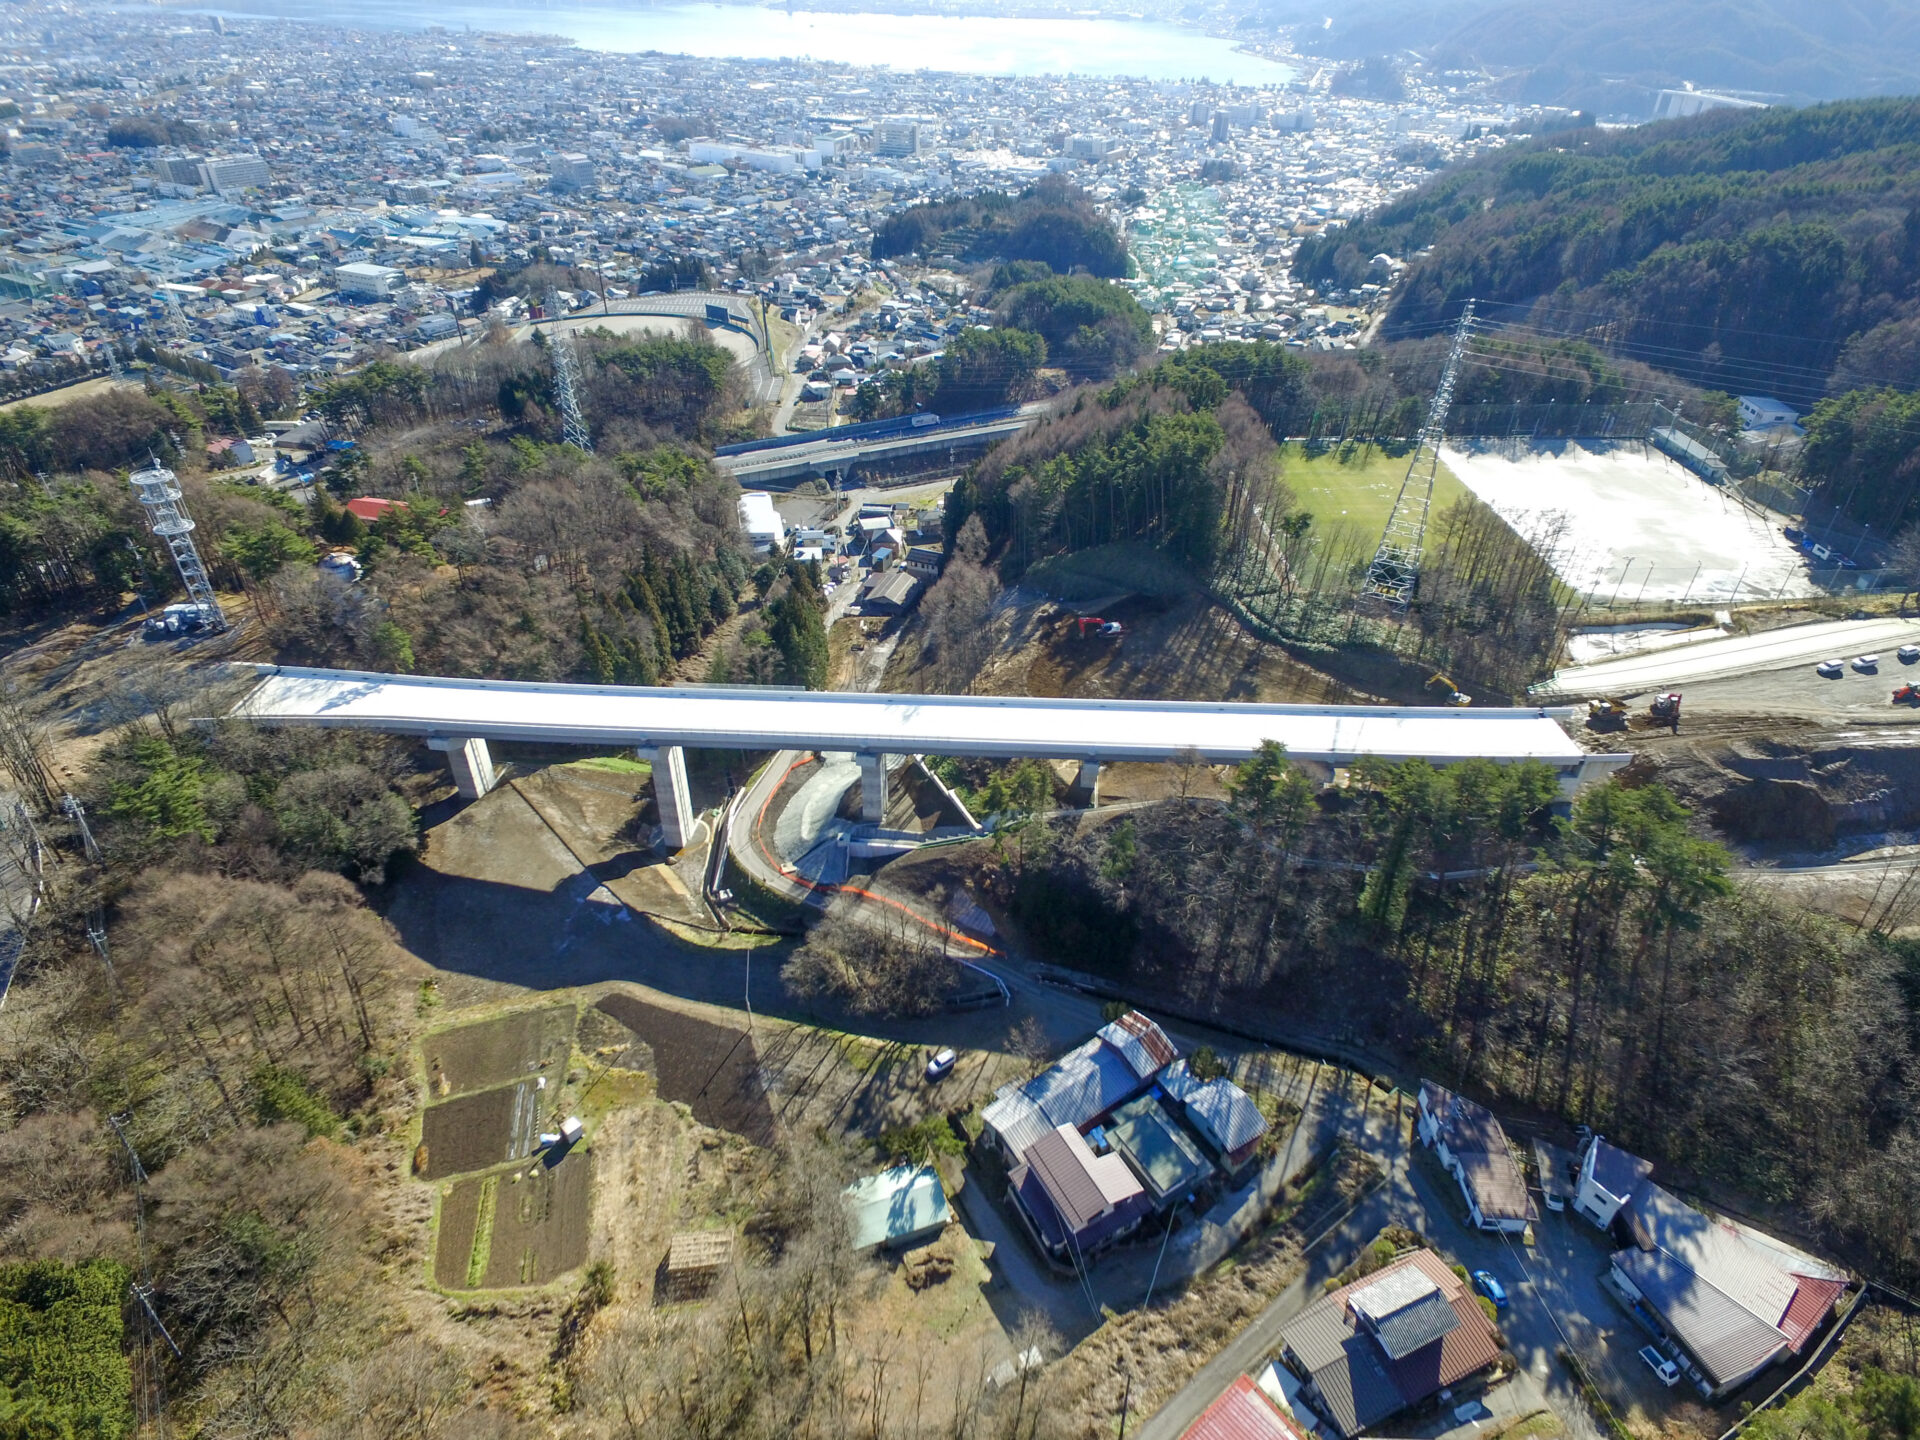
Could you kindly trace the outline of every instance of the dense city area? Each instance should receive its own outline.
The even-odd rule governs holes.
[[[1331,338],[1353,329],[1328,321],[1323,301],[1370,301],[1389,277],[1385,265],[1335,297],[1294,286],[1285,269],[1294,241],[1334,219],[1351,219],[1482,144],[1500,144],[1514,113],[1419,82],[1392,104],[1331,94],[1319,66],[1283,89],[1065,78],[1012,79],[641,55],[594,54],[536,39],[397,33],[338,36],[290,22],[213,22],[167,11],[47,12],[41,21],[16,13],[6,40],[10,147],[0,260],[6,370],[44,381],[147,340],[232,372],[271,364],[305,380],[361,364],[375,347],[405,348],[451,337],[458,325],[525,316],[523,304],[478,293],[478,269],[542,259],[578,269],[613,300],[667,281],[761,294],[791,320],[840,306],[881,270],[868,253],[875,227],[902,206],[981,188],[1021,189],[1063,173],[1139,235],[1137,294],[1170,332]]]

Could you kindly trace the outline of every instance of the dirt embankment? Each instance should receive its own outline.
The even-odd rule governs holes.
[[[1401,698],[1411,676],[1402,665],[1370,666],[1356,661],[1337,677],[1250,636],[1230,615],[1203,597],[1130,597],[1089,609],[1014,590],[992,616],[993,647],[975,679],[972,693],[1100,699],[1134,697],[1284,703],[1366,704]],[[898,649],[881,688],[894,692],[934,689],[938,658],[925,650],[917,619]],[[1120,636],[1103,636],[1078,621],[1094,614],[1125,626]]]
[[[1772,854],[1822,853],[1855,838],[1920,827],[1920,750],[1899,727],[1830,731],[1813,724],[1771,721],[1684,731],[1678,736],[1637,736],[1628,744],[1637,754],[1627,778],[1659,781],[1711,822],[1726,840]]]

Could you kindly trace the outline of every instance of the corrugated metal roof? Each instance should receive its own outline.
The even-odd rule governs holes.
[[[1418,1101],[1436,1123],[1438,1137],[1460,1165],[1463,1180],[1484,1219],[1530,1221],[1538,1218],[1520,1169],[1513,1159],[1505,1133],[1497,1118],[1484,1107],[1431,1081],[1423,1081]]]
[[[1060,1125],[1084,1126],[1137,1093],[1145,1083],[1122,1053],[1097,1035],[1024,1084],[1003,1086],[982,1113],[983,1121],[994,1130],[1011,1156],[1018,1158],[1047,1132]]]
[[[1080,1231],[1111,1209],[1115,1203],[1094,1167],[1095,1156],[1083,1138],[1069,1126],[1062,1125],[1029,1148],[1023,1160],[1042,1185],[1056,1212],[1072,1231]],[[1132,1193],[1141,1193],[1141,1188],[1128,1171],[1127,1177],[1132,1183]],[[1124,1162],[1113,1157],[1124,1171]]]
[[[855,1251],[898,1240],[947,1223],[951,1213],[941,1180],[935,1167],[901,1165],[855,1182],[842,1193]]]
[[[1305,1440],[1298,1428],[1280,1412],[1247,1376],[1241,1375],[1201,1415],[1183,1434],[1182,1440]]]
[[[1793,1304],[1800,1283],[1779,1268],[1762,1248],[1750,1244],[1732,1227],[1720,1224],[1649,1181],[1638,1186],[1625,1213],[1637,1243],[1613,1257],[1614,1265],[1719,1386],[1739,1379],[1776,1357],[1789,1346],[1791,1337],[1778,1326]]]
[[[1612,1145],[1598,1136],[1591,1141],[1593,1160],[1592,1175],[1596,1183],[1611,1195],[1623,1198],[1631,1195],[1636,1185],[1653,1173],[1652,1163]]]
[[[982,1122],[997,1135],[1009,1156],[1017,1160],[1035,1143],[1051,1131],[1052,1127],[1042,1110],[1030,1099],[1019,1085],[1009,1084],[997,1092],[995,1099],[982,1109]]]
[[[1196,1088],[1186,1099],[1189,1116],[1218,1149],[1231,1154],[1256,1140],[1268,1130],[1268,1123],[1251,1098],[1226,1078],[1217,1078]]]
[[[1138,1011],[1130,1011],[1098,1030],[1097,1036],[1123,1055],[1140,1078],[1149,1078],[1178,1058],[1179,1052],[1158,1024]]]

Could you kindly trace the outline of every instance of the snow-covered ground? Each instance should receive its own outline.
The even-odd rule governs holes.
[[[1542,543],[1557,574],[1570,586],[1601,601],[1686,600],[1703,603],[1823,594],[1808,576],[1803,556],[1777,529],[1660,453],[1626,444],[1599,454],[1569,442],[1555,451],[1447,446],[1442,459],[1463,484],[1523,535]]]

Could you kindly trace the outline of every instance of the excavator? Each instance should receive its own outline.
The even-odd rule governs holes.
[[[1655,697],[1650,706],[1650,716],[1655,723],[1669,725],[1674,734],[1678,733],[1680,722],[1682,695],[1678,692],[1666,692]]]
[[[1078,634],[1084,639],[1090,632],[1102,637],[1117,637],[1124,633],[1124,627],[1121,622],[1106,620],[1101,617],[1092,616],[1078,618]]]
[[[1461,689],[1445,673],[1435,673],[1427,682],[1426,688],[1437,693],[1442,697],[1443,703],[1449,706],[1461,707],[1470,706],[1472,697]]]
[[[1629,708],[1625,700],[1609,697],[1590,700],[1588,704],[1588,724],[1590,729],[1607,731],[1627,729],[1629,719]]]

